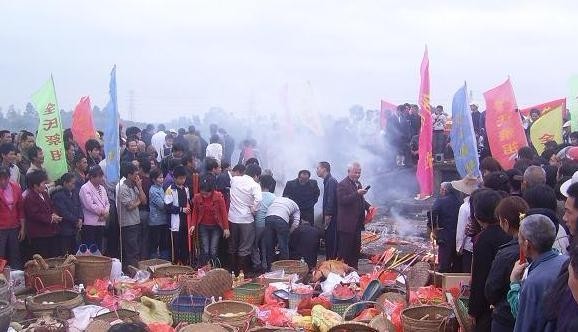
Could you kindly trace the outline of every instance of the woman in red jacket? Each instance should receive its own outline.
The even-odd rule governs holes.
[[[54,213],[52,202],[47,192],[47,188],[46,184],[48,180],[47,175],[44,171],[35,171],[26,175],[29,192],[24,199],[24,210],[26,218],[27,233],[32,249],[32,254],[39,254],[44,258],[58,257],[61,253],[58,237],[59,231],[59,223],[63,218]]]
[[[211,174],[206,174],[200,180],[200,192],[194,196],[192,214],[192,224],[189,229],[191,236],[197,226],[198,228],[201,245],[201,253],[200,262],[201,266],[212,260],[216,259],[219,246],[220,237],[228,238],[230,234],[229,230],[228,215],[223,195],[219,192],[215,190],[216,178]]]
[[[0,166],[0,258],[8,259],[8,265],[14,269],[22,269],[22,264],[19,246],[19,241],[23,240],[25,235],[24,224],[24,217],[22,197],[22,193],[20,185],[10,180],[10,171],[7,167]],[[7,253],[10,256],[6,257]]]

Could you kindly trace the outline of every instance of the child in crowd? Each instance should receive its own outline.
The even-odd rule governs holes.
[[[229,230],[228,215],[223,195],[219,192],[215,190],[216,180],[214,176],[210,174],[205,174],[200,181],[200,193],[195,195],[193,200],[192,219],[192,224],[189,229],[189,235],[193,235],[195,229],[198,228],[200,243],[201,241],[201,250],[200,265],[203,266],[209,262],[217,260],[217,254],[221,237],[228,238],[230,234]]]
[[[165,192],[165,202],[167,211],[170,215],[171,244],[172,246],[172,258],[173,262],[188,265],[189,261],[189,256],[187,251],[188,247],[187,215],[191,212],[190,203],[190,195],[189,190],[185,185],[187,172],[184,166],[176,166],[173,172],[174,183],[167,188]]]

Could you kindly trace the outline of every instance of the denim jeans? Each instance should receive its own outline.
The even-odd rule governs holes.
[[[280,252],[280,260],[285,260],[289,259],[289,232],[290,228],[288,223],[280,217],[276,216],[266,216],[265,237],[267,244],[267,260],[268,270],[271,266],[271,263],[275,261],[275,246],[276,244]]]
[[[220,239],[222,235],[222,231],[220,227],[216,225],[209,226],[201,224],[198,228],[199,234],[199,239],[201,243],[201,254],[200,261],[201,265],[205,265],[211,259],[217,258],[219,243]]]

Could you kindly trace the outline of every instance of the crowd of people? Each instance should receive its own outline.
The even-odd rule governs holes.
[[[322,237],[327,241],[327,258],[343,258],[350,266],[357,267],[364,216],[369,207],[363,196],[368,192],[360,185],[361,165],[354,161],[348,168],[346,178],[339,183],[331,174],[331,164],[322,160],[314,171],[323,182],[323,227],[315,227],[314,205],[320,200],[321,189],[309,170],[300,170],[296,179],[288,181],[283,189],[279,188],[271,170],[262,170],[255,139],[246,139],[237,147],[233,138],[222,128],[212,124],[208,143],[194,127],[173,131],[160,124],[155,132],[154,126],[126,128],[121,137],[120,181],[113,183],[105,177],[106,161],[103,140],[91,138],[81,147],[68,130],[64,132],[68,172],[55,182],[48,179],[42,149],[35,144],[34,134],[28,132],[12,133],[0,130],[0,257],[5,257],[12,268],[18,269],[34,254],[50,257],[79,253],[103,254],[120,258],[127,272],[141,260],[160,257],[178,264],[226,266],[236,273],[261,273],[270,269],[272,262],[282,259],[302,259],[312,268],[316,265]],[[240,156],[232,166],[233,154],[237,148]]]
[[[578,248],[574,243],[578,213],[578,147],[571,144],[554,145],[538,156],[531,147],[521,148],[513,168],[509,170],[503,170],[498,162],[490,156],[481,161],[482,180],[468,176],[460,180],[442,183],[439,196],[434,202],[428,225],[439,246],[439,272],[471,272],[471,289],[469,304],[469,313],[474,319],[477,331],[574,331],[578,326],[575,318],[578,311],[578,288],[573,269],[578,253]]]

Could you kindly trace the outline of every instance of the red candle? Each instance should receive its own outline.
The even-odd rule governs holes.
[[[523,249],[521,245],[520,247],[519,254],[519,259],[521,263],[527,262],[526,261],[526,257]]]

